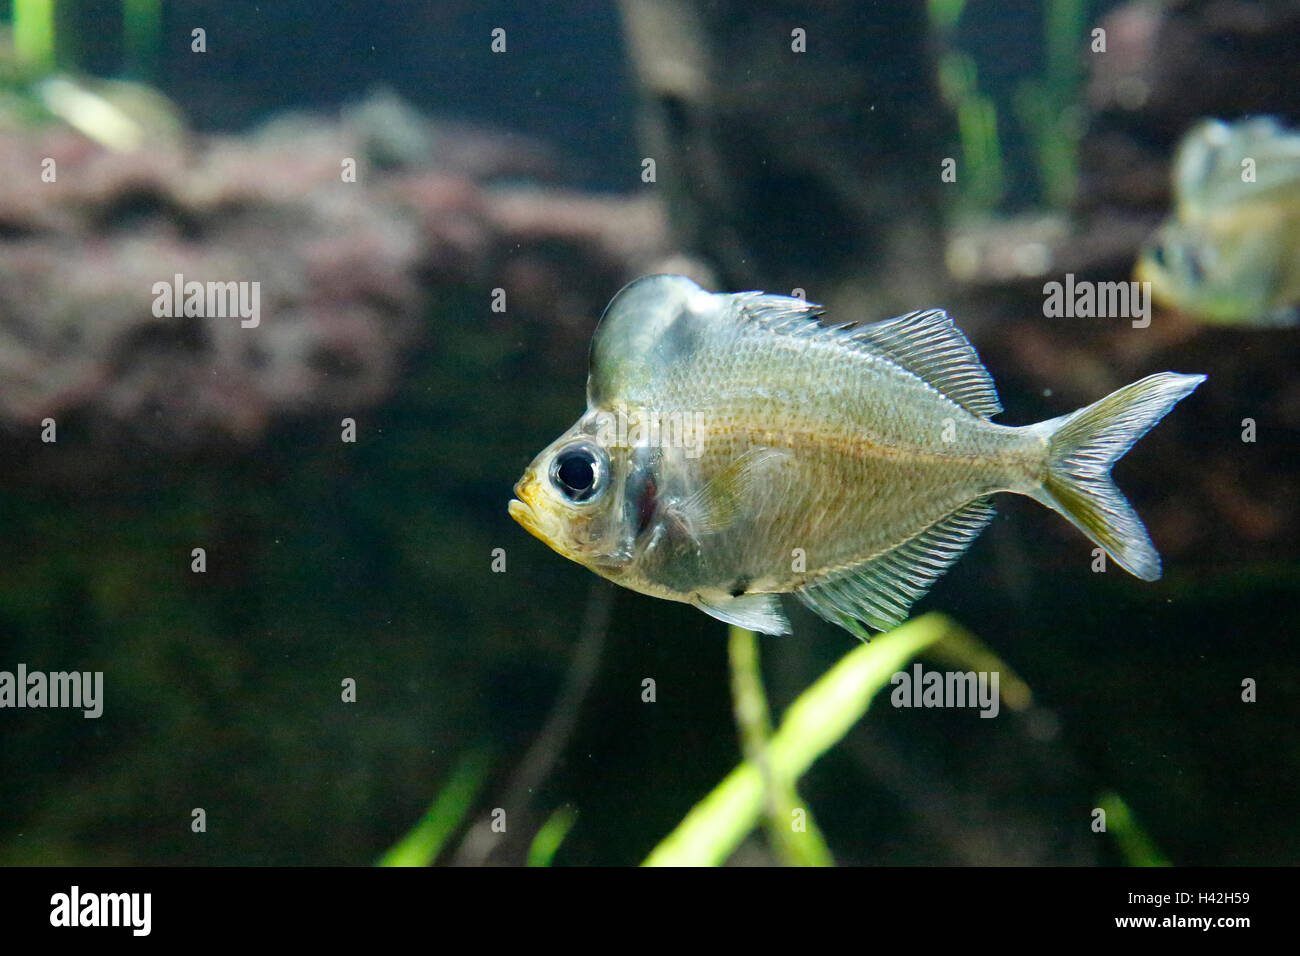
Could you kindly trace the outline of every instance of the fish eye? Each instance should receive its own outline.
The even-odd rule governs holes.
[[[1156,266],[1162,269],[1167,268],[1165,245],[1163,242],[1158,242],[1149,247],[1149,253],[1152,260]]]
[[[588,442],[579,442],[565,448],[555,456],[550,469],[550,481],[569,500],[576,503],[587,502],[600,494],[606,484],[608,473],[608,461],[602,449]]]

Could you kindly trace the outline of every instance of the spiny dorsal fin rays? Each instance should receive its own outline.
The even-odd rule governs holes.
[[[757,322],[772,331],[787,334],[812,334],[827,328],[812,321],[825,313],[823,306],[794,297],[774,295],[756,291],[735,294],[735,300],[739,305],[742,318]]]
[[[974,414],[987,418],[1000,413],[1002,409],[991,377],[980,361],[973,346],[944,310],[937,309],[910,313],[896,318],[866,326],[853,333],[853,338],[873,346]]]
[[[857,565],[794,592],[797,598],[821,617],[848,630],[865,641],[869,637],[860,622],[881,631],[888,630],[905,620],[911,607],[957,559],[993,518],[994,509],[986,496],[969,503],[897,547]]]
[[[646,277],[629,284],[611,301],[593,339],[588,390],[589,403],[597,407],[648,395],[664,371],[689,358],[709,325],[728,315],[781,335],[820,338],[892,361],[976,416],[989,417],[1002,411],[993,382],[967,339],[942,309],[916,312],[869,325],[850,323],[829,327],[815,320],[823,313],[822,306],[793,297],[747,292],[728,297],[707,293],[686,277],[662,275]],[[710,303],[729,298],[733,309],[715,313]]]
[[[827,326],[814,321],[823,311],[820,306],[795,298],[744,292],[739,297],[742,315],[766,329],[779,334],[802,336],[822,336],[844,345],[884,357],[910,372],[971,413],[987,419],[1002,411],[992,378],[981,363],[973,346],[943,309],[920,311],[868,325],[846,324]]]

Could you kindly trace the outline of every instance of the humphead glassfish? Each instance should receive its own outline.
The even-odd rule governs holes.
[[[1285,129],[1272,118],[1257,118],[1229,124],[1216,120],[1202,121],[1187,133],[1180,144],[1173,163],[1174,213],[1144,246],[1135,269],[1136,279],[1151,283],[1152,297],[1163,305],[1213,323],[1291,324],[1300,316],[1300,134]]]
[[[910,607],[960,555],[994,516],[989,496],[1004,491],[1028,495],[1061,513],[1126,569],[1146,581],[1160,577],[1160,559],[1136,513],[1111,481],[1109,468],[1205,376],[1156,373],[1069,415],[1019,428],[990,421],[1001,409],[991,378],[965,336],[942,310],[922,311],[870,325],[825,325],[819,307],[798,298],[759,293],[713,294],[683,276],[657,275],[635,280],[609,302],[591,344],[587,413],[529,464],[508,506],[511,516],[554,550],[617,583],[646,594],[690,604],[723,621],[773,635],[790,631],[776,595],[791,593],[818,614],[863,639],[904,620]]]

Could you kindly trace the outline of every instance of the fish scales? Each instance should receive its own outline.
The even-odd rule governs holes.
[[[821,339],[750,329],[734,344],[723,341],[670,378],[665,397],[678,402],[692,395],[704,417],[706,433],[700,464],[702,482],[714,479],[745,447],[787,448],[792,454],[764,489],[771,492],[753,503],[752,520],[716,541],[714,587],[748,572],[771,590],[783,590],[889,550],[975,498],[995,491],[1029,489],[1039,482],[1047,445],[1042,438],[978,418],[887,358],[864,351],[847,351]],[[808,557],[807,572],[792,572],[791,550],[802,546]]]
[[[991,379],[965,337],[942,311],[917,312],[871,325],[828,326],[818,321],[820,309],[799,299],[755,293],[713,294],[682,276],[649,276],[630,284],[610,302],[592,341],[587,413],[533,460],[517,484],[510,515],[559,553],[632,590],[693,605],[721,620],[773,634],[790,630],[775,596],[786,592],[858,637],[895,625],[993,517],[989,497],[1003,491],[1028,495],[1059,512],[1130,572],[1148,581],[1160,577],[1160,559],[1139,519],[1109,478],[1110,466],[1205,377],[1168,372],[1151,375],[1067,416],[1022,427],[990,421],[1001,410]],[[668,423],[668,429],[624,429],[628,423]]]

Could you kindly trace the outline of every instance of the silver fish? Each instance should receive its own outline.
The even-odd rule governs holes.
[[[1147,377],[1069,415],[1019,428],[990,421],[1001,409],[991,378],[968,341],[942,310],[917,312],[874,324],[829,326],[817,321],[822,309],[801,299],[753,292],[714,295],[683,276],[657,275],[635,280],[610,301],[592,342],[587,413],[530,463],[508,511],[525,528],[559,552],[611,580],[645,594],[692,604],[717,619],[770,634],[790,631],[775,595],[787,593],[863,640],[904,620],[911,606],[961,554],[994,516],[990,496],[1005,491],[1028,495],[1062,514],[1127,570],[1146,581],[1160,577],[1160,559],[1139,518],[1110,479],[1110,467],[1205,376],[1165,372]]]
[[[1186,134],[1175,157],[1173,179],[1176,203],[1174,213],[1144,246],[1135,266],[1135,279],[1149,283],[1155,301],[1206,322],[1291,326],[1300,320],[1300,133],[1285,128],[1273,118],[1263,117],[1228,124],[1213,119],[1199,123]]]

